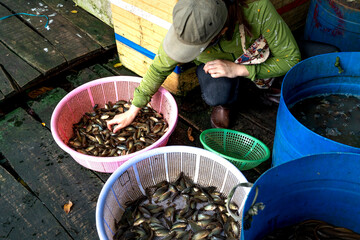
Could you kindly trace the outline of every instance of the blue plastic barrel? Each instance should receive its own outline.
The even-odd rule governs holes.
[[[258,178],[251,190],[245,202],[244,213],[247,213],[255,197],[255,189],[258,188],[258,196],[256,199],[255,204],[262,202],[266,207],[251,218],[250,229],[244,229],[245,225],[245,214],[244,214],[242,224],[243,229],[241,235],[242,240],[260,240],[275,230],[284,227],[293,225],[311,219],[324,221],[335,226],[347,228],[360,234],[360,177],[359,173],[360,165],[360,154],[348,153],[330,153],[303,157],[277,166],[270,169]]]
[[[360,9],[350,7],[345,5],[338,0],[311,0],[305,26],[305,39],[331,44],[338,47],[342,51],[352,52],[356,51],[360,51]],[[352,3],[348,0],[348,4],[351,6]]]
[[[318,154],[326,152],[349,152],[360,153],[360,148],[354,147],[340,143],[324,137],[312,131],[300,123],[289,111],[289,107],[305,98],[323,94],[347,94],[360,95],[360,52],[343,52],[339,53],[332,53],[315,56],[302,61],[293,67],[285,76],[283,80],[279,105],[276,122],[276,126],[272,157],[272,165],[276,166],[282,163],[308,155]],[[334,66],[337,56],[340,60],[340,64],[344,72],[340,73],[338,68]]]

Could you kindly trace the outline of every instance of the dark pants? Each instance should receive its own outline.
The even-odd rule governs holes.
[[[202,98],[207,104],[211,106],[224,105],[231,105],[237,100],[240,77],[238,78],[229,78],[225,77],[217,78],[212,78],[210,74],[206,74],[203,69],[204,64],[200,64],[197,68],[196,72],[199,82],[202,94]]]
[[[242,79],[241,77],[235,78],[228,78],[224,77],[218,78],[212,78],[210,74],[206,74],[203,69],[204,64],[200,64],[197,68],[196,72],[199,82],[202,94],[202,98],[207,104],[211,106],[224,105],[230,105],[236,102],[238,95],[240,82]],[[317,55],[322,54],[340,51],[339,49],[331,45],[327,44],[309,41],[300,40],[298,43],[301,54],[303,59]]]

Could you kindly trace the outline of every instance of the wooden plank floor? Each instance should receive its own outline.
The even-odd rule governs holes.
[[[23,185],[17,181],[4,169],[0,167],[1,196],[0,201],[2,208],[0,218],[2,225],[0,229],[0,239],[23,239],[26,237],[42,239],[71,239],[61,225],[56,220],[48,209],[42,203],[39,199],[26,189],[25,189]]]
[[[31,1],[17,0],[2,0],[0,3],[0,18],[16,14],[0,21],[0,101],[10,98],[39,83],[75,66],[115,49],[115,42],[113,29],[82,9],[76,6],[72,1],[62,0]]]

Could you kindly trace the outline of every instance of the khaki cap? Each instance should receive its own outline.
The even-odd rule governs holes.
[[[225,4],[223,0],[179,0],[173,10],[173,23],[165,37],[163,44],[164,50],[169,57],[178,62],[184,63],[192,61],[208,46],[211,41],[222,29],[226,21],[228,12]]]

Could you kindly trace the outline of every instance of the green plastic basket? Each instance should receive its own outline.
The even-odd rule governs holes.
[[[233,164],[240,170],[247,170],[255,167],[267,160],[270,156],[270,151],[268,147],[263,143],[259,140],[247,134],[238,131],[227,129],[215,128],[204,130],[200,135],[200,140],[204,148],[217,154],[228,160]]]

